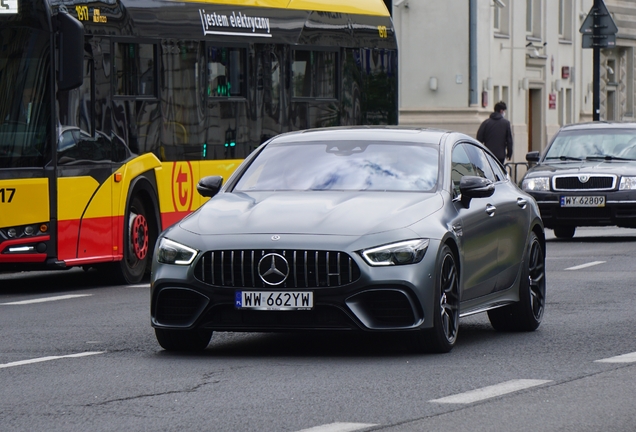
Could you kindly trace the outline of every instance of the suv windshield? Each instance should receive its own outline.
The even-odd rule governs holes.
[[[339,142],[285,143],[281,144],[273,143],[267,146],[255,159],[239,180],[234,190],[239,191],[304,190],[395,191],[431,191],[436,187],[438,172],[438,147],[420,144],[347,141]]]
[[[19,167],[42,167],[48,159],[47,140],[47,132],[50,122],[50,105],[47,93],[49,72],[48,36],[45,32],[23,27],[1,28],[0,33],[0,112],[0,168]]]
[[[601,129],[593,130],[587,129],[577,130],[563,131],[558,134],[549,148],[545,157],[546,160],[578,160],[595,159],[618,160],[625,159],[629,160],[636,159],[636,130],[630,129]]]

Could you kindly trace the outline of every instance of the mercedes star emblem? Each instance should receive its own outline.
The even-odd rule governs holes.
[[[285,281],[289,274],[289,265],[284,256],[276,253],[269,253],[262,257],[258,264],[258,275],[265,284],[274,286],[282,284]]]

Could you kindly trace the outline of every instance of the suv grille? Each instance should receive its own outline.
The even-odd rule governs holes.
[[[570,176],[554,176],[554,190],[561,190],[611,190],[615,188],[616,178],[615,176],[598,176],[600,175],[589,176],[588,181],[582,181],[585,176],[574,175]]]
[[[260,288],[272,286],[265,284],[259,275],[259,263],[264,256],[271,253],[283,256],[289,265],[289,272],[285,281],[276,285],[276,288],[303,288],[336,287],[352,283],[360,278],[360,270],[354,260],[346,253],[334,251],[291,250],[223,250],[205,252],[196,265],[194,275],[198,280],[211,285],[226,287],[251,287]]]

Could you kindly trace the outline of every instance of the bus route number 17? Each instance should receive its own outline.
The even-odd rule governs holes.
[[[0,188],[0,202],[3,203],[11,203],[15,194],[16,190],[15,188]]]

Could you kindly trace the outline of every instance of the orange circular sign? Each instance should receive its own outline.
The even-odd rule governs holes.
[[[191,208],[193,197],[194,185],[192,167],[189,161],[183,162],[175,162],[173,166],[172,175],[172,197],[175,210],[182,212],[191,210]]]

